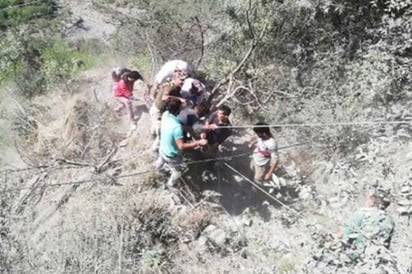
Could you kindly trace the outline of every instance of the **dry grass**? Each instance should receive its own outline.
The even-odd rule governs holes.
[[[193,240],[197,238],[200,234],[203,229],[209,225],[212,218],[212,215],[210,210],[203,208],[199,207],[194,209],[193,209],[188,212],[184,211],[180,214],[177,214],[173,220],[174,224],[181,228],[181,230],[185,232],[185,237],[189,238],[185,240]]]
[[[46,103],[47,107],[41,107],[41,102],[49,98],[38,98],[39,103],[31,105],[25,112],[19,112],[15,114],[14,119],[18,126],[17,131],[21,137],[25,137],[19,143],[22,151],[27,150],[26,156],[33,163],[45,162],[46,159],[64,158],[67,159],[84,159],[94,160],[105,156],[113,147],[114,143],[118,142],[123,138],[121,133],[111,126],[117,119],[111,110],[92,102],[86,97],[78,95],[70,99],[66,102],[61,96],[56,96],[51,103]],[[26,121],[23,125],[22,121]],[[30,150],[26,149],[30,146]]]

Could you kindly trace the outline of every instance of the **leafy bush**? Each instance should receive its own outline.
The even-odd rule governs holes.
[[[89,49],[85,46],[78,49],[74,49],[61,39],[53,35],[53,31],[50,32],[51,37],[46,37],[47,34],[29,27],[20,27],[6,33],[5,38],[0,43],[0,54],[1,58],[0,63],[0,82],[9,81],[15,81],[19,93],[25,97],[31,97],[35,95],[44,93],[58,85],[64,86],[75,76],[78,71],[92,66],[93,60],[88,54]]]
[[[41,1],[19,0],[0,0],[0,32],[12,27],[16,26],[22,23],[27,23],[32,20],[43,17],[44,18],[49,18],[53,17],[57,9],[56,1],[48,0]]]

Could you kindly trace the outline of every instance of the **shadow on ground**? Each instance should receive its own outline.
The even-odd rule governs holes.
[[[271,218],[269,207],[281,208],[283,204],[289,205],[298,195],[297,191],[292,187],[284,186],[279,190],[275,190],[269,195],[269,187],[262,187],[267,192],[266,194],[252,185],[244,176],[253,180],[253,173],[250,167],[251,155],[251,150],[245,145],[241,145],[228,143],[225,150],[219,154],[218,159],[214,164],[213,173],[216,177],[212,180],[206,180],[202,175],[209,166],[210,168],[210,163],[198,163],[190,165],[190,171],[185,176],[187,181],[192,184],[195,191],[200,193],[209,190],[216,192],[220,194],[219,203],[230,215],[240,215],[246,210],[258,213],[264,221],[269,221]],[[200,161],[204,160],[199,152],[195,152],[190,155],[190,161]],[[282,176],[287,179],[287,174],[281,167],[277,172],[277,176]],[[226,165],[232,166],[233,170]],[[236,173],[234,170],[238,171],[240,174]]]

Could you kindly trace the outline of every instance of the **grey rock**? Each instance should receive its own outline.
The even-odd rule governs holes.
[[[397,208],[397,212],[402,215],[407,215],[412,214],[412,207],[410,206],[402,206]]]
[[[398,200],[398,205],[403,206],[412,206],[412,201],[408,200],[400,200],[399,202]]]
[[[244,218],[242,221],[243,225],[248,227],[252,226],[253,222],[253,220],[249,218]]]
[[[212,225],[208,225],[203,231],[203,233],[205,233],[207,235],[211,233],[213,231],[217,229],[217,228],[216,226],[211,224]]]
[[[220,229],[215,229],[217,230],[212,231],[208,237],[209,240],[218,246],[220,246],[220,247],[224,245],[226,241],[227,237],[226,238],[226,233],[224,230]]]
[[[249,253],[247,249],[245,248],[241,250],[240,254],[242,258],[247,259],[249,255]]]
[[[217,246],[221,247],[222,246],[225,244],[227,237],[226,233],[223,229],[219,228],[214,225],[209,225],[208,228],[207,226],[203,232],[203,233],[208,240]]]
[[[401,189],[401,193],[410,193],[411,191],[411,187],[409,186],[403,186]]]
[[[207,251],[208,247],[208,239],[206,237],[202,236],[201,236],[197,239],[196,244],[198,251],[203,252]]]
[[[299,194],[299,198],[303,200],[306,200],[311,198],[312,196],[312,192],[310,187],[306,186],[302,186],[300,189]]]

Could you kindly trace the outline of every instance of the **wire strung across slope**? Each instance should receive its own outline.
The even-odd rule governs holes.
[[[287,205],[269,193],[264,189],[256,183],[241,173],[236,169],[227,163],[225,161],[224,165],[230,169],[233,172],[237,174],[247,181],[247,182],[251,184],[258,189],[268,197],[277,203],[278,203],[284,207],[291,211],[297,215],[301,217],[305,217],[303,215],[296,210]]]
[[[304,215],[299,212],[291,207],[287,205],[269,193],[256,183],[244,175],[236,169],[227,163],[225,162],[225,166],[229,168],[233,172],[240,176],[259,190],[272,200],[281,205],[298,216],[304,218]],[[396,261],[397,259],[394,255],[389,252],[384,244],[375,240],[371,238],[358,228],[354,227],[354,231],[355,231],[364,237],[367,241],[376,246],[384,247],[383,251],[392,259]],[[341,240],[335,236],[332,232],[328,231],[325,232],[329,233],[327,234],[336,240]]]
[[[244,129],[251,128],[270,127],[268,128],[285,127],[323,127],[346,126],[351,126],[374,125],[393,125],[412,124],[412,120],[404,120],[400,121],[372,121],[350,122],[342,122],[320,123],[299,123],[281,124],[259,125],[239,125],[223,126],[219,126],[219,128]],[[45,165],[41,165],[43,166],[38,166],[19,169],[8,169],[0,170],[1,173],[5,171],[10,172],[18,172],[50,167],[51,166]],[[214,161],[212,159],[206,161]],[[197,162],[192,162],[195,163]]]
[[[88,164],[71,166],[57,167],[53,166],[53,162],[52,164],[48,165],[33,166],[31,167],[15,169],[6,169],[0,170],[0,172],[5,173],[15,173],[34,170],[41,169],[51,168],[56,169],[75,169],[84,168],[95,167],[92,165],[86,165]],[[242,153],[234,155],[224,156],[216,158],[207,159],[195,161],[187,162],[184,163],[184,165],[189,165],[207,162],[221,160],[226,160],[230,158],[237,158],[242,157],[247,155],[251,155],[252,152],[245,152],[247,153]],[[277,149],[280,150],[294,147],[301,146],[313,143],[312,141],[306,141],[308,142],[304,142],[280,147]]]
[[[304,215],[299,212],[295,209],[287,205],[272,195],[256,183],[241,173],[236,169],[230,165],[226,162],[240,157],[249,156],[252,152],[245,153],[241,153],[234,155],[196,161],[186,162],[181,165],[188,165],[221,160],[225,161],[224,165],[232,171],[240,176],[263,193],[269,198],[275,202],[281,205],[298,216],[304,218]],[[54,187],[66,185],[78,185],[87,183],[96,182],[96,179],[86,179],[88,180],[83,180],[64,183],[50,184],[42,186],[43,188],[48,187]],[[120,175],[113,177],[116,179],[121,179],[133,177],[137,177],[145,174],[154,173],[158,171],[152,169],[149,170]],[[371,243],[377,246],[385,247],[384,245],[370,238],[361,231],[355,228],[355,232],[356,231],[362,235]],[[17,188],[7,189],[2,192],[8,192],[32,189],[34,187],[28,187],[24,188]],[[278,150],[304,145],[312,142],[307,142],[303,143],[300,143],[279,148]],[[338,239],[330,232],[328,234],[335,239]],[[388,253],[391,258],[396,259],[392,254]],[[193,207],[193,205],[183,197],[189,204]]]
[[[254,152],[246,152],[237,154],[225,156],[214,158],[200,160],[185,162],[180,165],[184,166],[205,163],[213,161],[229,161],[234,159],[243,157],[251,155]],[[137,172],[121,175],[115,176],[114,179],[120,179],[139,176],[150,173],[154,173],[157,172],[153,169]],[[71,181],[73,182],[50,184],[42,186],[44,187],[51,187],[67,185],[73,185],[86,183],[95,182],[97,179],[87,179],[89,180]],[[11,170],[3,170],[4,173],[13,172],[21,172],[36,169],[48,168],[52,166],[41,166],[37,167],[21,169]],[[280,147],[279,150],[300,146],[311,143],[312,142],[306,142],[302,143],[299,143],[291,145]],[[3,192],[9,192],[23,190],[31,189],[31,187],[24,187],[20,188],[12,188],[3,190]]]
[[[412,120],[402,120],[400,121],[370,121],[348,122],[341,122],[319,123],[294,123],[284,124],[278,123],[280,124],[260,125],[241,125],[221,126],[217,128],[230,128],[234,129],[255,128],[266,127],[273,128],[280,127],[278,128],[287,127],[324,127],[347,126],[352,126],[375,125],[393,125],[412,124]]]
[[[185,162],[180,165],[184,166],[192,165],[216,161],[230,161],[234,159],[249,156],[254,152],[246,152],[237,154],[213,158],[193,161]],[[50,187],[54,187],[66,185],[76,185],[95,182],[97,179],[86,179],[88,180],[73,181],[64,183],[60,183],[43,185],[44,188]],[[145,174],[152,173],[156,173],[157,171],[153,169],[148,170],[136,172],[115,176],[114,175],[113,179],[121,179],[133,177],[137,177]],[[9,171],[14,172],[20,172],[29,170],[47,168],[52,166],[41,166],[37,167],[23,169],[13,170],[2,170],[7,174]],[[15,188],[3,189],[2,193],[13,192],[23,190],[29,190],[33,187],[22,187],[20,188]],[[291,145],[280,147],[277,149],[279,150],[311,144],[313,142],[302,142],[304,143],[299,143]]]

